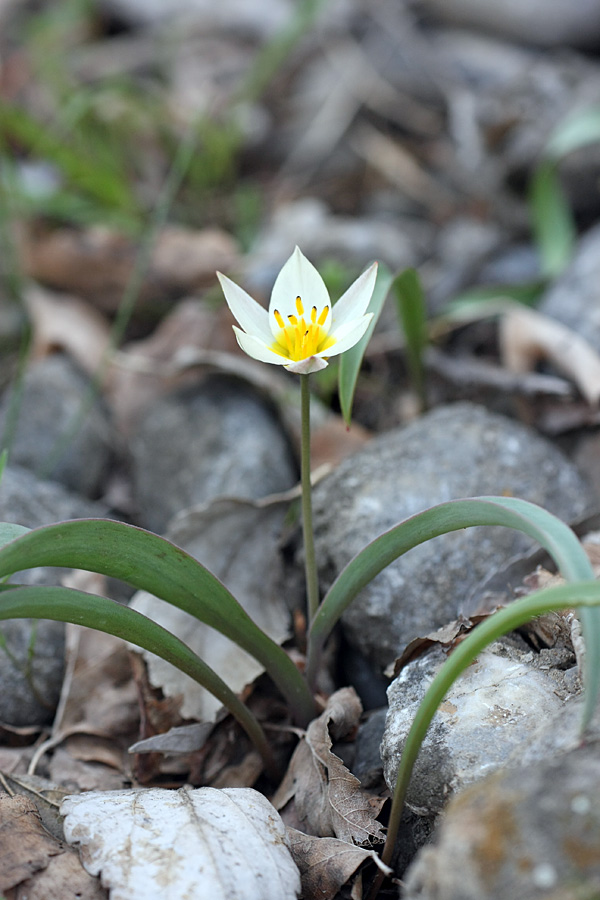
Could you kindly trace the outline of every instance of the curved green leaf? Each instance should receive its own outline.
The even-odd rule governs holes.
[[[167,540],[143,529],[116,521],[97,519],[80,519],[34,529],[0,548],[0,577],[37,566],[57,566],[89,570],[122,580],[139,589],[145,590],[181,609],[225,635],[257,659],[265,668],[286,698],[300,721],[307,723],[314,713],[314,701],[300,673],[286,653],[257,626],[233,596],[220,581],[194,558]]]
[[[553,558],[564,577],[570,581],[586,581],[594,578],[591,565],[580,543],[570,528],[549,512],[530,502],[513,498],[495,497],[480,497],[446,502],[415,515],[379,536],[355,557],[340,574],[327,593],[312,624],[309,639],[310,648],[307,669],[309,683],[314,679],[322,647],[339,618],[361,589],[389,564],[415,546],[442,534],[477,525],[510,526],[537,540]],[[586,647],[585,677],[586,695],[584,722],[588,721],[594,709],[600,688],[600,611],[588,609],[581,618]]]
[[[68,588],[48,586],[24,586],[0,585],[0,619],[25,618],[49,619],[81,625],[117,636],[161,657],[189,676],[217,697],[239,722],[254,743],[272,772],[274,768],[273,758],[262,728],[252,713],[218,675],[186,645],[164,628],[140,613],[107,598]]]
[[[27,527],[11,523],[0,522],[0,547],[5,545],[24,534],[30,531]]]
[[[572,607],[580,607],[587,613],[598,613],[600,605],[600,584],[597,580],[547,588],[513,602],[507,607],[496,612],[478,625],[453,650],[432,681],[420,704],[406,739],[397,776],[385,847],[382,856],[383,863],[389,863],[392,857],[407,789],[417,757],[426,733],[437,710],[450,688],[459,676],[473,661],[483,649],[503,635],[512,631],[539,615]]]
[[[352,411],[353,399],[359,372],[366,349],[382,310],[390,288],[393,278],[392,274],[386,266],[380,263],[375,288],[367,312],[374,314],[365,334],[359,342],[340,356],[338,379],[338,388],[341,411],[345,421],[350,426]]]

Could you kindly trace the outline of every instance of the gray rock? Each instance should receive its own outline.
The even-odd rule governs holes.
[[[549,671],[534,667],[534,653],[503,642],[489,646],[454,684],[438,710],[423,744],[410,784],[407,801],[412,811],[420,815],[434,817],[443,809],[449,796],[506,764],[515,750],[530,739],[540,724],[556,718],[564,707],[557,681]],[[385,779],[389,788],[393,790],[405,741],[425,691],[445,660],[445,654],[439,650],[425,654],[407,665],[388,689],[389,708],[381,748]],[[536,760],[533,744],[529,752],[532,763],[546,757],[543,748]]]
[[[0,482],[0,521],[19,524],[29,528],[33,528],[75,518],[102,517],[107,516],[107,509],[103,504],[83,498],[71,492],[56,482],[39,480],[30,470],[10,462],[5,469]]]
[[[587,744],[559,757],[534,766],[499,771],[467,789],[449,803],[434,845],[421,851],[405,877],[404,900],[516,900],[560,900],[591,899],[600,896],[600,761],[596,744]]]
[[[10,393],[4,397],[0,409],[0,432],[12,427],[13,403],[18,417],[13,439],[10,444],[10,460],[87,497],[94,498],[99,496],[112,459],[113,436],[107,411],[98,398],[89,405],[90,381],[67,356],[55,354],[32,365],[25,374],[20,395]]]
[[[536,502],[566,521],[579,516],[586,510],[589,491],[574,467],[551,444],[526,427],[473,405],[461,403],[435,410],[410,425],[379,436],[353,457],[346,459],[331,476],[314,488],[315,535],[321,587],[326,590],[345,565],[375,537],[409,516],[446,500],[483,495],[509,495]],[[418,546],[382,571],[357,597],[342,618],[347,639],[381,669],[391,662],[409,641],[455,619],[461,603],[494,569],[503,567],[509,559],[531,547],[531,540],[511,529],[486,527],[451,533]]]
[[[600,352],[600,304],[598,294],[598,284],[600,277],[600,226],[595,226],[581,239],[572,262],[544,296],[539,306],[541,312],[556,319],[583,336]]]
[[[297,481],[297,473],[291,449],[275,414],[266,401],[244,383],[230,378],[214,376],[193,387],[176,392],[160,400],[147,411],[132,439],[134,495],[140,524],[157,532],[163,531],[173,515],[192,506],[206,503],[218,497],[235,497],[255,499],[288,489]]]
[[[27,726],[44,724],[52,719],[61,690],[64,666],[64,623],[45,620],[16,619],[0,621],[0,721],[15,726]],[[0,486],[0,520],[24,525],[31,528],[66,519],[106,515],[106,509],[99,504],[84,500],[70,493],[57,483],[39,481],[29,470],[10,465],[5,468]],[[16,575],[10,580],[17,583],[58,585],[65,569],[37,568]]]
[[[539,0],[506,0],[502,3],[497,3],[492,0],[420,0],[420,6],[429,11],[444,22],[468,28],[474,28],[526,43],[541,46],[561,46],[565,44],[580,47],[595,47],[600,41],[600,2],[596,0],[554,0],[550,3]]]

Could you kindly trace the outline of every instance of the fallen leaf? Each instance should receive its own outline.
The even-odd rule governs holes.
[[[359,781],[345,766],[341,759],[332,752],[332,740],[340,740],[350,734],[357,728],[362,711],[360,700],[352,688],[342,688],[331,696],[323,713],[309,725],[305,735],[294,752],[287,772],[273,800],[275,807],[281,809],[294,797],[297,818],[308,833],[322,837],[336,837],[343,841],[364,845],[385,839],[382,827],[376,820],[384,801],[362,790]]]
[[[28,879],[36,872],[46,867],[50,858],[61,851],[58,844],[44,829],[35,806],[27,797],[0,794],[0,856],[2,860],[0,871],[0,890],[5,891]]]
[[[136,241],[119,232],[97,225],[86,230],[62,228],[49,230],[31,229],[23,237],[21,244],[21,258],[24,271],[28,276],[54,288],[72,293],[91,301],[101,310],[113,313],[118,310],[133,271],[139,246]],[[218,229],[193,230],[171,225],[164,228],[157,237],[140,291],[137,309],[152,306],[153,310],[167,310],[173,299],[214,283],[216,269],[227,271],[235,266],[238,254],[235,242],[229,235]]]
[[[36,807],[30,798],[23,796],[0,793],[0,889],[7,900],[44,900],[51,897],[59,897],[63,900],[97,900],[106,896],[98,881],[85,872],[76,854],[44,829]]]
[[[30,284],[24,292],[23,297],[32,328],[32,341],[31,354],[35,360],[59,351],[66,351],[87,374],[95,374],[109,345],[110,331],[108,323],[102,314],[89,305],[75,297],[63,294],[58,294],[36,285]]]
[[[150,789],[82,794],[66,798],[61,808],[67,842],[79,845],[83,865],[92,874],[101,874],[102,882],[111,892],[111,900],[162,900],[166,897],[205,897],[214,900],[295,900],[300,894],[300,877],[287,844],[285,827],[276,811],[263,795],[251,789],[215,789],[206,787],[194,790],[183,788],[177,791]]]
[[[306,834],[288,827],[287,831],[293,858],[300,872],[303,900],[333,900],[341,888],[352,876],[360,865],[367,860],[371,860],[388,875],[393,871],[383,864],[375,852],[334,838],[322,838]]]
[[[600,357],[588,341],[562,324],[536,311],[514,305],[500,319],[499,340],[503,364],[512,372],[521,373],[532,371],[540,360],[549,361],[573,380],[588,403],[594,405],[600,400]]]
[[[125,434],[130,433],[142,411],[151,403],[167,391],[199,379],[197,368],[181,367],[176,360],[197,355],[208,348],[212,352],[232,350],[235,340],[229,320],[225,326],[224,317],[226,309],[224,305],[217,309],[199,300],[185,299],[176,305],[147,338],[127,344],[111,358],[111,363],[106,382],[106,396],[110,403],[118,427]]]
[[[288,503],[275,502],[271,504],[250,501],[220,500],[179,515],[166,536],[208,567],[239,600],[253,620],[274,640],[280,643],[290,636],[290,614],[282,597],[280,584],[281,566],[277,544]],[[181,639],[223,678],[234,691],[240,692],[263,671],[259,663],[231,641],[189,614],[160,600],[145,592],[137,592],[130,606],[160,624]],[[160,688],[166,697],[180,698],[180,713],[183,719],[212,720],[221,706],[220,702],[204,689],[169,664],[147,652],[142,652],[148,666],[150,685]]]
[[[477,624],[487,617],[493,610],[481,615],[474,615],[468,618],[463,615],[449,623],[424,636],[415,638],[408,643],[400,656],[391,664],[387,668],[385,673],[388,678],[395,678],[407,664],[425,653],[433,646],[438,645],[448,652]]]

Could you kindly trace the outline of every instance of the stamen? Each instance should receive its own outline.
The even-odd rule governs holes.
[[[285,329],[285,323],[283,318],[279,311],[276,308],[273,312],[277,323],[281,329]]]
[[[316,323],[317,313],[317,307],[313,306],[311,310],[311,314],[310,319],[311,317],[311,321],[314,325]]]
[[[325,322],[329,311],[329,305],[325,305],[318,318],[318,324],[322,326]]]
[[[296,298],[296,309],[298,313],[299,317],[304,315],[304,310],[300,295],[299,297],[298,295]]]
[[[291,314],[287,316],[289,321],[293,326],[298,326],[298,321],[297,317]]]

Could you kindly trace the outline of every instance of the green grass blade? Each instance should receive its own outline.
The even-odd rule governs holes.
[[[440,704],[457,678],[476,658],[483,649],[503,635],[512,631],[539,615],[572,607],[578,607],[589,613],[598,613],[600,605],[600,582],[592,581],[547,588],[515,601],[508,607],[498,611],[478,625],[453,650],[432,681],[420,704],[406,739],[396,780],[386,842],[382,855],[382,861],[388,865],[393,854],[408,786],[416,760],[427,731]],[[377,884],[369,896],[375,896]]]
[[[273,769],[273,761],[269,746],[262,729],[255,717],[221,678],[188,647],[164,628],[141,614],[112,600],[73,589],[48,586],[21,586],[5,585],[0,587],[0,620],[16,618],[48,619],[81,625],[117,636],[161,657],[189,676],[219,699],[239,722],[260,751],[269,767]]]
[[[0,577],[38,566],[55,566],[84,569],[120,579],[139,589],[143,589],[189,613],[234,641],[262,664],[285,696],[300,721],[309,721],[314,711],[313,700],[300,673],[286,653],[257,626],[233,596],[217,578],[191,556],[165,539],[145,530],[116,521],[97,519],[82,519],[35,529],[23,535],[0,549]]]
[[[555,128],[547,144],[544,155],[548,158],[557,160],[582,147],[600,141],[600,106],[591,106],[575,112],[569,116]]]
[[[572,257],[576,236],[576,230],[573,217],[560,182],[555,164],[550,161],[543,161],[534,174],[530,186],[529,201],[534,232],[541,258],[541,264],[543,275],[552,279],[561,272]]]
[[[393,288],[396,296],[398,316],[403,330],[406,341],[407,362],[413,386],[423,411],[426,407],[426,399],[423,356],[427,343],[427,316],[425,299],[418,273],[414,268],[409,268],[396,277],[393,283]]]
[[[387,267],[380,264],[373,294],[367,311],[373,313],[373,317],[365,334],[358,343],[340,356],[338,380],[338,388],[341,411],[348,426],[351,422],[352,408],[355,389],[364,354],[382,310],[393,280],[393,276]]]
[[[339,575],[325,596],[311,627],[307,668],[309,683],[314,679],[323,644],[342,614],[359,592],[384,568],[413,547],[442,534],[477,525],[490,525],[511,527],[528,535],[540,543],[553,558],[564,577],[571,581],[586,581],[593,578],[593,571],[584,550],[571,529],[550,513],[536,505],[520,499],[497,497],[485,497],[446,502],[411,517],[378,537],[356,556]],[[600,613],[595,610],[586,613],[582,620],[586,649],[586,701],[585,714],[587,722],[595,705],[600,688]]]

